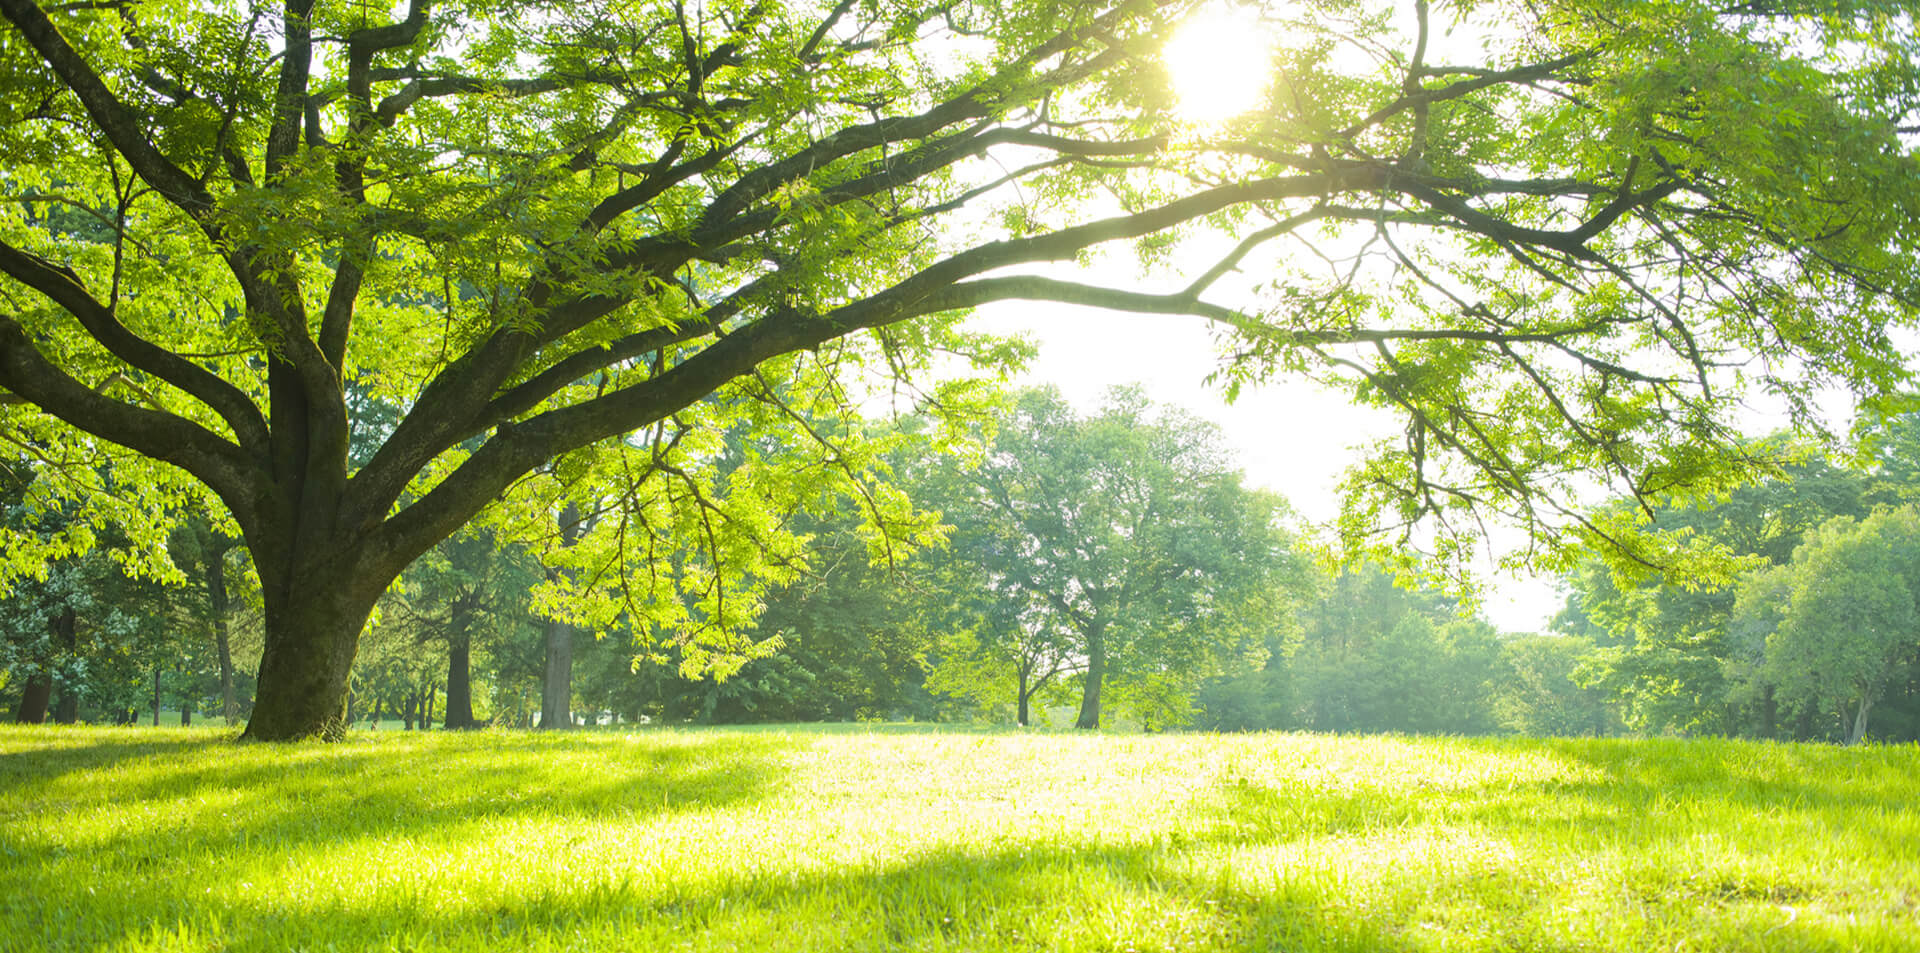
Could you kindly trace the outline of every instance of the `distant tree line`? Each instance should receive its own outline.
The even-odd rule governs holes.
[[[1920,415],[1883,414],[1863,426],[1852,467],[1842,467],[1809,452],[1774,479],[1732,492],[1707,505],[1651,508],[1645,522],[1677,539],[1675,557],[1709,569],[1690,575],[1617,572],[1592,559],[1567,575],[1569,599],[1554,628],[1587,645],[1573,674],[1577,682],[1603,692],[1630,731],[1651,734],[1709,734],[1787,740],[1920,740],[1920,512]],[[1792,450],[1784,437],[1768,450]]]
[[[1568,603],[1548,634],[1501,633],[1449,596],[1369,563],[1329,571],[1309,553],[1283,500],[1245,486],[1213,426],[1122,389],[1091,414],[1077,411],[1052,390],[1022,391],[957,444],[905,419],[884,439],[866,434],[891,482],[822,507],[794,507],[782,529],[809,541],[787,578],[762,590],[754,629],[737,658],[716,667],[710,643],[639,631],[628,614],[596,627],[549,616],[537,594],[554,584],[594,585],[554,554],[615,509],[556,513],[550,536],[479,525],[438,544],[382,597],[354,664],[349,713],[354,722],[410,728],[567,727],[592,721],[726,723],[906,719],[1175,729],[1567,735],[1724,734],[1807,740],[1913,739],[1920,726],[1920,428],[1912,417],[1889,417],[1863,438],[1864,467],[1847,470],[1810,455],[1769,481],[1705,506],[1648,507],[1647,525],[1682,540],[1691,573],[1623,574],[1594,558],[1565,575]],[[183,514],[158,556],[108,527],[76,527],[36,508],[32,463],[12,460],[0,485],[7,517],[44,535],[98,531],[98,545],[18,584],[0,607],[0,700],[18,721],[156,722],[166,713],[246,718],[261,649],[258,587],[244,545],[202,513]],[[900,493],[937,532],[915,548],[873,528],[876,514],[901,514]],[[715,452],[723,460],[748,460],[752,448],[734,441]]]

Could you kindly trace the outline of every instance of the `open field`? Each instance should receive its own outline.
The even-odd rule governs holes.
[[[1697,741],[1570,741],[1171,735],[1131,736],[680,730],[549,735],[364,733],[336,746],[235,746],[216,730],[4,728],[0,730],[0,947],[9,950],[632,950],[1920,950],[1920,748],[1847,749]]]

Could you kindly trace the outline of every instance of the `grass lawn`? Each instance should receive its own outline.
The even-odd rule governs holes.
[[[1920,950],[1920,748],[1859,749],[1698,741],[1466,740],[1303,736],[1118,736],[669,729],[548,736],[505,733],[362,733],[336,746],[234,746],[222,730],[65,729],[0,727],[0,950],[447,950],[451,951],[1160,950]]]

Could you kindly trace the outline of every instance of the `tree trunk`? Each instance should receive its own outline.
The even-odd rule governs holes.
[[[464,730],[480,727],[472,712],[471,697],[470,663],[471,649],[470,612],[462,606],[463,600],[456,600],[454,609],[455,617],[449,631],[449,665],[446,691],[447,703],[443,726],[444,730]]]
[[[1856,715],[1847,742],[1849,746],[1857,745],[1863,740],[1868,720],[1868,716],[1873,703],[1870,695],[1863,694],[1859,702]]]
[[[1026,676],[1022,674],[1018,692],[1017,711],[1016,722],[1019,727],[1030,727],[1030,702],[1031,696],[1027,686]]]
[[[217,653],[223,716],[229,725],[239,721],[239,714],[232,662],[228,621],[229,599],[225,578],[224,549],[217,552],[207,551],[204,567],[205,582],[208,595],[208,608],[211,619]]]
[[[192,711],[193,701],[189,698],[183,698],[180,716],[180,722],[181,726],[186,727],[191,725]]]
[[[548,620],[545,635],[545,659],[542,683],[540,728],[544,730],[561,730],[574,728],[571,710],[571,676],[574,630],[570,624],[556,620]],[[569,502],[562,510],[559,517],[560,546],[564,549],[574,546],[588,525],[582,520],[577,506]],[[557,574],[549,570],[549,579],[555,579]]]
[[[1088,662],[1084,677],[1082,703],[1075,726],[1079,729],[1097,729],[1100,723],[1101,711],[1101,691],[1107,662],[1103,631],[1094,626],[1086,634]]]
[[[23,724],[42,724],[46,722],[53,686],[51,673],[42,672],[28,678],[25,683],[23,695],[16,713],[16,722]]]
[[[52,627],[56,642],[69,660],[78,655],[77,613],[69,607],[52,621]],[[58,724],[75,724],[78,719],[79,687],[70,683],[62,685],[59,700],[53,711],[53,721]]]
[[[556,620],[547,620],[545,636],[545,662],[542,684],[540,729],[545,730],[560,730],[573,728],[570,706],[571,698],[571,672],[574,630],[570,624]]]
[[[313,574],[294,593],[269,597],[265,613],[264,649],[260,665],[255,705],[242,739],[259,741],[337,740],[343,736],[349,680],[360,634],[389,577],[350,570],[328,575]]]
[[[57,724],[69,725],[77,723],[78,719],[79,692],[71,687],[62,691],[58,703],[53,707],[52,720]]]
[[[162,690],[161,686],[162,670],[160,666],[156,664],[153,675],[153,690],[151,706],[152,726],[156,727],[160,726],[160,717],[162,702]]]

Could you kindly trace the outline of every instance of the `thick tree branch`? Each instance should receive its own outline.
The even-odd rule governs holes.
[[[473,432],[495,390],[533,351],[617,310],[632,300],[628,296],[592,294],[553,304],[557,277],[536,282],[527,293],[532,307],[545,313],[538,332],[506,327],[441,371],[423,391],[415,407],[356,481],[367,494],[361,519],[386,510],[410,477],[449,444],[453,434]],[[606,267],[655,275],[668,274],[689,261],[778,223],[781,210],[769,208],[746,214],[747,206],[792,177],[853,154],[897,141],[928,136],[957,122],[982,119],[994,109],[994,100],[985,83],[913,117],[893,118],[846,128],[782,161],[762,166],[744,176],[709,204],[691,235],[644,240],[607,262]],[[897,163],[832,189],[828,202],[845,202],[909,181],[900,170],[909,166]],[[920,151],[910,167],[931,171],[974,153],[943,143]],[[1082,63],[1058,68],[1047,82],[1063,83],[1097,69],[1121,53],[1115,48]],[[588,224],[632,207],[634,195],[593,214]],[[1043,50],[1063,45],[1073,30],[1056,36]],[[1141,147],[1155,147],[1157,138],[1138,142]],[[1009,142],[1034,133],[1009,133]],[[554,265],[546,274],[557,275],[561,269]]]
[[[252,455],[195,423],[172,414],[123,403],[104,395],[103,388],[89,388],[46,359],[30,340],[23,326],[11,316],[0,315],[0,387],[83,431],[183,469],[213,489],[244,524],[255,518],[263,494],[257,482],[259,471]]]
[[[176,387],[215,410],[233,430],[241,445],[259,453],[267,445],[267,429],[258,409],[244,393],[226,380],[132,332],[85,290],[78,276],[70,270],[0,241],[0,270],[55,302],[78,320],[87,333],[117,358]]]

